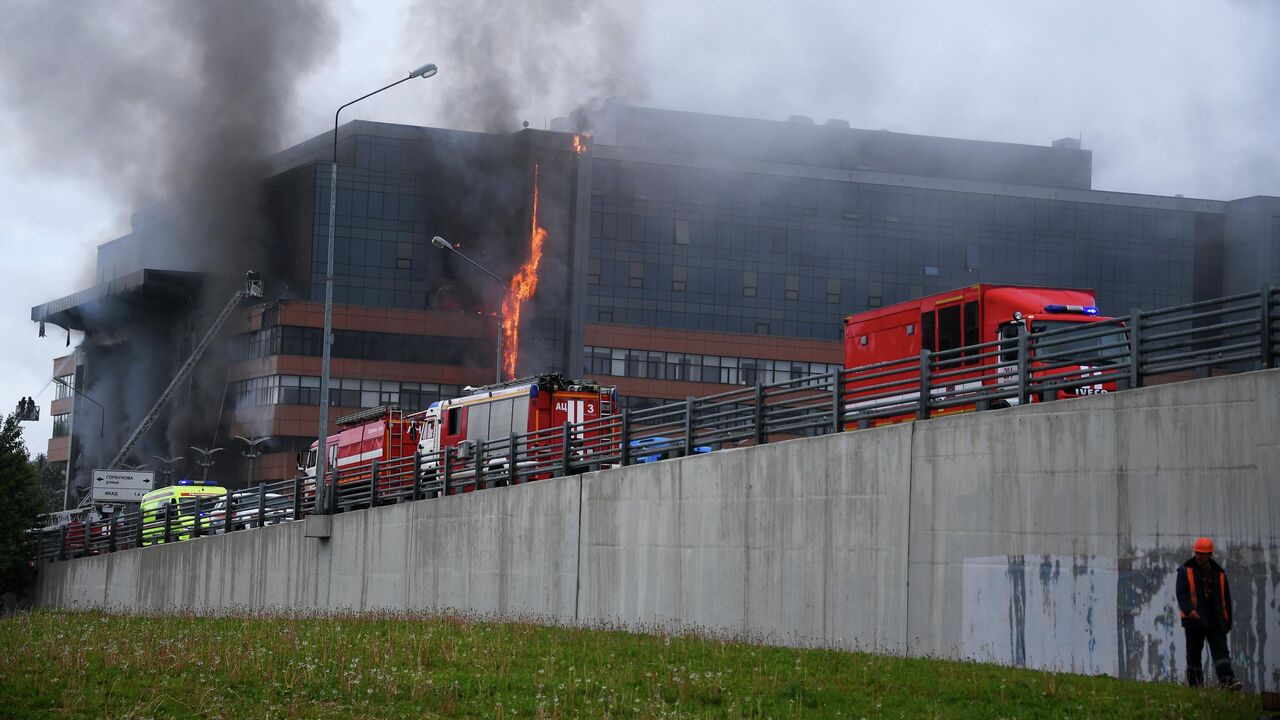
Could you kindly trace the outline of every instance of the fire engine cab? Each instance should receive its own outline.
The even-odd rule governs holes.
[[[845,367],[853,369],[918,356],[923,349],[938,353],[1001,340],[999,360],[1008,362],[1016,359],[1017,336],[1024,332],[1031,335],[1110,320],[1100,315],[1091,290],[978,284],[848,316],[845,320]],[[1113,332],[1059,344],[1056,353],[1066,355],[1084,371],[1115,361],[1119,357],[1115,348],[1125,343],[1124,329],[1117,327]],[[989,366],[985,374],[982,367],[998,364],[994,354],[981,359],[978,352],[950,359],[948,370],[955,371],[973,367],[969,384],[979,385],[983,376],[991,383]],[[855,373],[847,383],[855,410],[860,389],[893,379],[882,376],[862,384]],[[1073,392],[1080,395],[1108,392],[1106,383],[1075,388]],[[965,390],[966,375],[953,373],[956,389]],[[914,402],[915,393],[902,400]],[[972,407],[958,407],[951,411],[962,411]]]

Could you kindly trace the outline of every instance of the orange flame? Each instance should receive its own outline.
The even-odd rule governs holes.
[[[581,155],[587,151],[587,142],[591,136],[587,133],[583,133],[581,134],[574,134],[572,143],[575,153]]]
[[[522,304],[534,295],[538,282],[537,274],[547,233],[538,223],[539,197],[538,178],[539,166],[535,164],[530,256],[511,280],[509,290],[503,301],[502,335],[503,355],[503,371],[506,379],[514,379],[518,354],[519,324]]]

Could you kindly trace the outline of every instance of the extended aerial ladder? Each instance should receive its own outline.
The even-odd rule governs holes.
[[[134,431],[106,469],[119,469],[134,447],[146,434],[158,418],[176,390],[189,376],[212,340],[230,317],[234,314],[240,302],[246,298],[263,298],[263,284],[257,273],[251,271],[246,273],[245,286],[234,294],[196,347],[165,390],[161,394],[149,412]]]

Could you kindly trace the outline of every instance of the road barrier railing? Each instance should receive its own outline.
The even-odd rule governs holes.
[[[28,531],[31,556],[44,563],[286,523],[315,513],[344,512],[389,504],[430,499],[728,448],[934,417],[1136,388],[1152,382],[1167,382],[1276,366],[1280,357],[1280,287],[1152,311],[1136,311],[1125,317],[1050,329],[853,368],[766,384],[759,383],[660,406],[621,412],[592,420],[352,466],[337,467],[317,485],[314,478],[298,477],[233,491],[223,498],[204,497],[146,511],[117,513],[103,519]]]

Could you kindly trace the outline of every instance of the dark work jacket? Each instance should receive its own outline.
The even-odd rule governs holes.
[[[1176,582],[1176,595],[1181,614],[1183,627],[1196,627],[1204,629],[1217,629],[1227,633],[1232,627],[1233,609],[1230,592],[1225,572],[1217,562],[1211,559],[1208,569],[1201,569],[1193,557],[1178,568]],[[1194,608],[1200,616],[1199,621],[1187,616]]]

